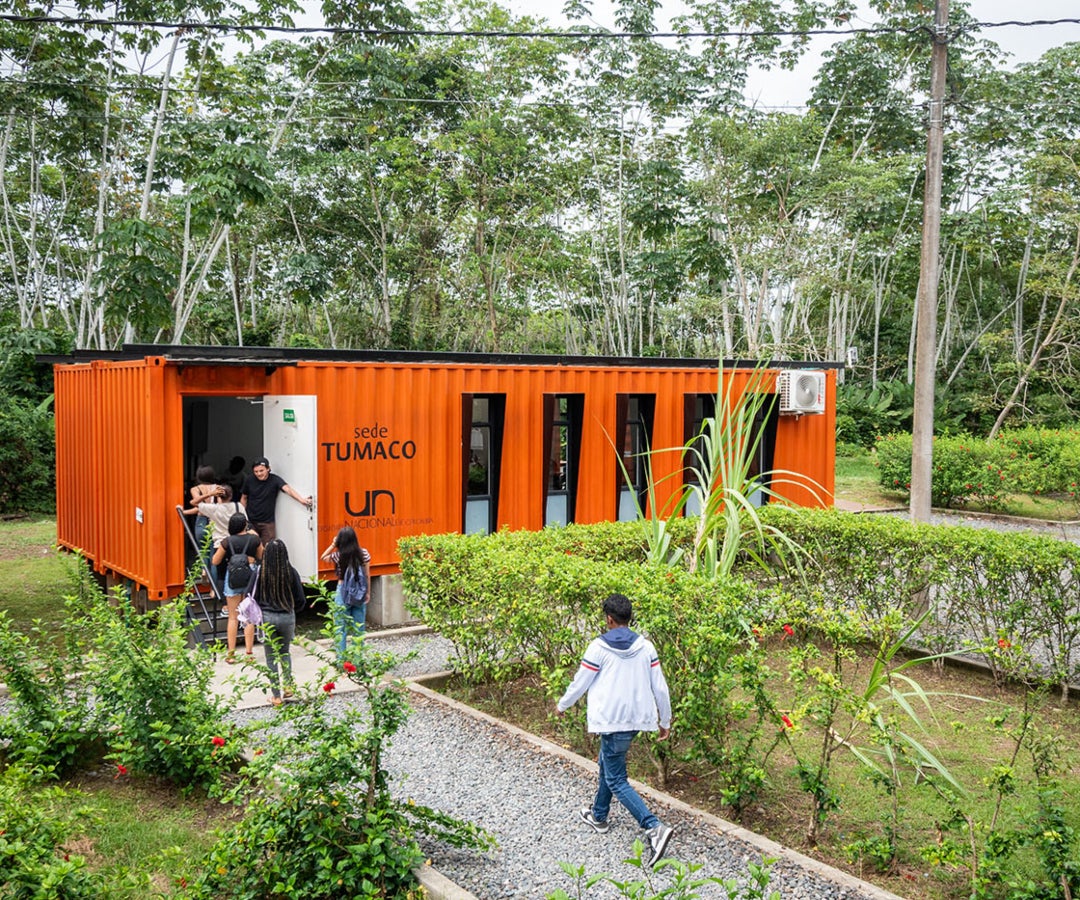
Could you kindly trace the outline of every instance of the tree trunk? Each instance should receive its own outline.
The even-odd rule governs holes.
[[[1026,388],[1031,376],[1047,348],[1056,339],[1065,311],[1069,307],[1068,288],[1075,275],[1080,259],[1080,227],[1078,227],[1074,242],[1073,256],[1061,290],[1058,307],[1051,323],[1042,339],[1035,347],[1008,400],[999,414],[988,436],[988,440],[992,440],[997,434],[1008,415],[1016,406],[1018,399]]]

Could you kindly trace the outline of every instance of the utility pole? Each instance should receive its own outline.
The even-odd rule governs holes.
[[[910,517],[913,522],[929,522],[931,507],[932,449],[936,371],[936,336],[939,274],[944,102],[947,67],[948,0],[935,0],[935,16],[931,65],[931,83],[919,282],[916,303],[916,352],[910,506]]]

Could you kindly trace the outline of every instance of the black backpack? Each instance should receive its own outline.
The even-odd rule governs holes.
[[[233,543],[234,535],[226,538],[226,547],[230,553],[227,564],[227,575],[230,587],[234,593],[240,593],[249,584],[252,573],[248,555],[246,551],[247,543],[246,537],[243,549],[237,552]]]

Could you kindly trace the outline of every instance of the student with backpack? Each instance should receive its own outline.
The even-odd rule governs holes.
[[[322,555],[322,559],[334,562],[338,581],[335,597],[334,615],[338,662],[344,661],[349,637],[361,636],[365,633],[370,581],[370,553],[360,546],[355,530],[350,526],[343,526]]]
[[[225,561],[224,591],[228,613],[226,663],[237,663],[235,652],[238,634],[239,620],[238,609],[243,596],[248,590],[255,572],[252,566],[263,558],[263,546],[258,535],[250,529],[246,515],[240,511],[230,516],[228,523],[228,535],[219,543],[212,559],[212,565],[218,566]],[[246,655],[249,659],[253,653],[255,633],[255,626],[249,622],[244,628]]]

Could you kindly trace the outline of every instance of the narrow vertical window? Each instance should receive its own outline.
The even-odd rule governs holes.
[[[564,525],[574,522],[580,453],[581,430],[584,410],[584,395],[546,395],[544,401],[544,525]]]
[[[463,395],[463,532],[467,534],[486,534],[496,531],[498,518],[498,490],[501,462],[502,428],[505,406],[505,395],[469,395]]]
[[[747,472],[749,480],[758,482],[761,486],[768,487],[774,456],[778,415],[777,405],[769,400],[765,401],[755,415],[752,434],[747,437],[746,453],[749,466]],[[698,394],[685,396],[684,416],[685,442],[687,446],[697,448],[700,452],[705,453],[701,435],[704,422],[716,415],[716,401],[713,395]],[[701,499],[708,487],[699,456],[691,451],[685,455],[684,484],[697,486],[701,491],[691,493],[684,508],[684,516],[698,516],[702,512]],[[747,497],[752,505],[761,506],[767,501],[767,495],[761,490],[750,487]],[[720,436],[719,429],[713,433]]]
[[[685,444],[693,449],[686,453],[684,475],[684,484],[688,486],[697,486],[699,490],[690,493],[683,511],[685,516],[691,517],[700,515],[702,511],[701,499],[708,487],[698,453],[705,453],[702,438],[702,430],[705,420],[714,417],[716,413],[716,397],[711,394],[691,394],[685,396],[684,409],[684,426]]]
[[[645,514],[648,510],[648,493],[649,461],[647,455],[651,443],[655,406],[655,395],[617,395],[617,433],[620,437],[618,448],[622,464],[617,471],[617,496],[616,517],[617,521],[632,521],[637,517],[639,508]]]
[[[774,397],[765,402],[755,414],[753,431],[747,451],[750,455],[748,477],[763,487],[769,487],[773,466],[779,410]],[[753,506],[760,507],[768,503],[768,494],[760,488],[750,491],[748,498]]]

